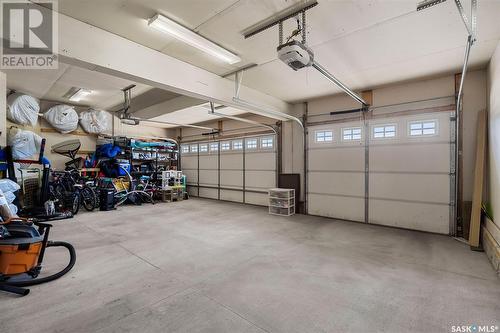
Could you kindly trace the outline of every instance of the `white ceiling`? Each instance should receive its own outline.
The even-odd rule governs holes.
[[[90,70],[60,63],[58,70],[3,70],[7,75],[7,88],[32,95],[40,99],[82,106],[90,106],[99,109],[107,110],[116,105],[123,103],[123,94],[122,89],[133,84],[137,84],[133,91],[134,95],[139,95],[151,89],[151,87]],[[86,97],[77,103],[71,102],[66,98],[62,97],[73,87],[82,88],[91,90],[92,94]],[[174,97],[178,95],[169,92],[165,92],[166,95]]]
[[[461,68],[466,37],[466,31],[452,0],[420,12],[416,12],[416,0],[391,1],[387,0],[319,0],[319,5],[308,12],[308,44],[312,47],[319,62],[341,80],[355,89],[364,89],[395,82],[456,72]],[[244,73],[243,84],[287,101],[292,102],[339,92],[333,85],[312,69],[294,72],[276,59],[277,27],[246,40],[240,35],[243,29],[301,0],[182,0],[63,0],[58,2],[60,12],[218,74],[226,73],[234,68],[148,27],[146,20],[158,12],[170,17],[241,56],[243,61],[235,67],[257,62],[258,66]],[[478,41],[471,53],[471,65],[475,67],[486,66],[500,37],[500,25],[497,21],[500,10],[500,0],[485,0],[479,2],[478,17]],[[294,23],[290,21],[285,27],[285,32],[292,28]]]

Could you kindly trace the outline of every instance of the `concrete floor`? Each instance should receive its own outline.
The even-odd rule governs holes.
[[[76,266],[68,275],[57,281],[32,288],[30,296],[22,298],[0,293],[0,332],[302,332],[451,332],[451,325],[500,325],[500,282],[494,273],[484,253],[472,252],[467,246],[448,237],[299,215],[288,218],[269,216],[265,208],[197,199],[192,199],[184,202],[121,208],[117,211],[80,214],[75,219],[56,222],[51,239],[68,240],[76,246],[78,256]],[[53,249],[47,254],[45,272],[54,271],[64,263],[64,253]]]

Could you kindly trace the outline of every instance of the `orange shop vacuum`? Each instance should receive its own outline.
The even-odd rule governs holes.
[[[0,222],[0,291],[8,292],[24,296],[30,292],[26,287],[36,285],[52,281],[61,277],[70,271],[74,265],[76,260],[76,253],[74,247],[69,243],[58,241],[48,241],[51,224],[36,222],[32,222],[28,220],[20,218],[11,218],[4,222]],[[42,269],[42,264],[46,249],[50,247],[64,247],[68,250],[70,258],[68,265],[62,270],[49,276],[38,277]]]

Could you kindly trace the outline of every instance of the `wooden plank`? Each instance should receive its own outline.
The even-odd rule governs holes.
[[[95,134],[86,133],[86,132],[78,130],[75,130],[75,131],[68,133],[68,135],[87,136],[92,136],[97,137],[97,135]],[[55,129],[51,128],[40,128],[40,132],[51,133],[61,133]],[[61,134],[64,135],[66,134]]]
[[[497,243],[500,244],[500,228],[492,221],[489,218],[485,217],[485,222],[484,224],[486,228],[490,233]]]
[[[500,278],[500,247],[491,234],[484,225],[482,228],[482,233],[483,247],[488,258],[497,274]]]
[[[478,115],[477,131],[476,154],[474,177],[474,182],[472,206],[469,234],[469,245],[473,248],[479,247],[480,239],[480,232],[482,208],[482,201],[484,178],[485,157],[486,149],[486,139],[487,131],[486,127],[487,123],[487,117],[486,110],[482,110]]]
[[[368,105],[372,106],[373,104],[373,91],[371,90],[367,90],[369,91],[363,91],[362,93],[362,97],[368,104]]]

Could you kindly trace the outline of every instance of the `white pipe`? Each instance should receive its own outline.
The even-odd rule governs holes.
[[[281,120],[285,119],[286,120],[291,120],[297,122],[301,127],[304,131],[304,126],[302,122],[299,118],[276,110],[271,110],[267,107],[260,106],[246,101],[236,97],[233,97],[233,102],[237,104],[244,109],[248,110],[252,110],[257,113],[266,115],[272,118],[276,118]]]
[[[454,196],[455,202],[455,221],[452,232],[455,236],[456,232],[456,223],[458,219],[459,211],[459,182],[460,184],[459,175],[459,160],[461,152],[459,149],[460,124],[461,124],[460,110],[462,106],[461,100],[463,92],[463,88],[468,66],[470,51],[474,41],[472,35],[469,35],[468,37],[464,59],[459,90],[457,98],[456,108],[455,123],[455,190]]]
[[[234,120],[251,124],[267,128],[272,130],[276,135],[278,134],[276,130],[273,126],[261,123],[257,121],[252,120],[235,116],[228,115],[215,111],[215,107],[213,102],[210,102],[211,110],[209,110],[209,114],[226,118]]]

